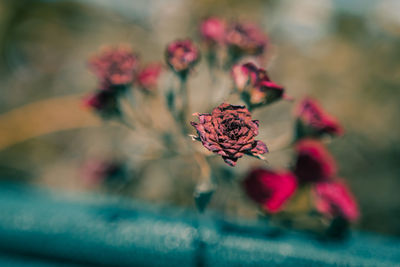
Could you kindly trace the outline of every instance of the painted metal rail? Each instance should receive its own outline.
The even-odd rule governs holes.
[[[125,199],[100,196],[87,196],[66,194],[33,187],[9,183],[0,183],[0,266],[89,266],[318,266],[400,266],[400,240],[367,233],[354,233],[346,242],[324,242],[313,239],[304,233],[288,232],[272,236],[270,229],[258,222],[238,220],[228,220],[212,215],[199,216],[196,212],[173,208],[154,206]]]

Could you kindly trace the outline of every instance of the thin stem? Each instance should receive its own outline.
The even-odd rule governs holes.
[[[181,125],[182,131],[185,135],[188,133],[188,129],[186,123],[187,119],[186,117],[189,111],[189,96],[187,86],[187,78],[185,77],[181,77],[180,82],[180,87],[179,91],[181,98],[181,108],[178,114],[178,118],[179,122]]]

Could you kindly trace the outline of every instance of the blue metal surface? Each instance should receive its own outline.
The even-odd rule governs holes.
[[[135,266],[324,266],[400,266],[400,240],[366,233],[353,233],[351,238],[344,242],[324,242],[313,239],[304,233],[286,232],[280,235],[272,236],[266,226],[259,222],[247,221],[231,221],[212,216],[200,216],[194,212],[173,208],[160,207],[123,199],[94,196],[68,195],[20,185],[0,183],[0,266],[43,266],[66,265]]]

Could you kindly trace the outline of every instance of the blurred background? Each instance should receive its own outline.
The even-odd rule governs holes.
[[[269,35],[272,44],[269,50],[267,68],[276,82],[286,87],[290,95],[298,99],[305,95],[310,95],[318,99],[328,111],[339,118],[346,130],[346,136],[331,141],[329,148],[339,163],[341,176],[346,178],[359,201],[362,217],[356,228],[400,236],[400,80],[400,2],[396,0],[297,0],[240,1],[236,0],[171,0],[167,1],[91,0],[60,1],[0,0],[0,177],[73,192],[93,191],[125,195],[155,203],[194,208],[193,195],[198,170],[185,160],[167,159],[144,162],[142,155],[156,142],[144,133],[134,133],[113,123],[104,123],[81,107],[80,98],[96,87],[95,77],[87,70],[86,59],[104,44],[130,43],[139,54],[143,62],[163,61],[165,45],[174,39],[189,37],[198,42],[198,23],[207,16],[214,15],[229,19],[249,20],[259,24]],[[231,169],[222,167],[217,191],[210,208],[232,215],[255,218],[258,210],[245,197],[231,177]],[[132,174],[125,186],[106,189],[90,185],[81,177],[86,161],[112,159],[124,163]],[[254,117],[261,121],[260,139],[269,144],[279,136],[293,130],[293,103],[282,101],[254,113]],[[209,96],[214,89],[208,81],[206,64],[202,61],[190,83],[193,112],[209,112]],[[292,151],[285,150],[268,154],[269,164],[274,167],[288,167]],[[239,176],[255,164],[261,164],[245,158],[238,166]]]

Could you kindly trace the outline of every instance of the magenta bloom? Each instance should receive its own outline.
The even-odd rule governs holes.
[[[150,91],[154,90],[157,86],[160,74],[161,74],[162,69],[162,65],[159,63],[154,63],[148,65],[139,72],[137,76],[137,81],[140,87],[145,90]]]
[[[89,67],[99,79],[101,84],[106,84],[111,86],[124,85],[128,84],[132,82],[134,78],[134,73],[136,69],[138,64],[138,60],[136,55],[132,52],[130,48],[123,46],[119,46],[117,47],[107,47],[102,50],[99,54],[93,57],[89,61]]]
[[[295,167],[294,172],[298,178],[301,183],[312,182],[317,182],[327,180],[335,176],[336,176],[337,168],[335,160],[322,144],[318,141],[311,139],[304,139],[296,144],[297,159]]]
[[[258,128],[259,122],[256,120],[252,120],[250,112],[243,106],[237,106],[224,103],[213,109],[211,114],[202,113],[204,114],[193,114],[199,117],[199,123],[191,122],[191,124],[197,131],[198,135],[197,139],[201,141],[204,146],[209,150],[217,154],[221,155],[225,162],[231,166],[235,166],[237,160],[246,154],[259,157],[268,151],[266,145],[261,141],[255,140],[255,138],[258,134]]]
[[[99,90],[89,95],[83,99],[83,103],[84,107],[92,109],[104,118],[108,118],[121,115],[118,104],[117,97],[115,92],[110,90]]]
[[[171,43],[167,46],[166,53],[166,61],[169,66],[177,73],[181,75],[186,75],[190,69],[191,69],[195,66],[199,59],[199,52],[197,48],[191,40],[187,39],[185,40],[178,40]]]
[[[265,51],[268,41],[267,37],[256,25],[248,23],[237,23],[232,25],[227,31],[225,37],[225,43],[227,44],[229,51],[234,58],[239,58],[243,55],[257,55],[262,53]]]
[[[317,137],[325,134],[336,135],[338,136],[343,134],[343,129],[337,120],[337,119],[332,116],[324,111],[317,101],[311,98],[304,98],[300,103],[297,108],[295,113],[298,120],[297,125],[297,130],[298,138],[305,136],[313,136]]]
[[[358,207],[357,202],[351,192],[343,180],[335,180],[335,181],[321,182],[316,184],[314,188],[315,204],[317,210],[321,213],[327,216],[332,218],[340,216],[350,221],[356,221],[360,216]]]
[[[286,203],[295,192],[297,188],[297,182],[295,177],[290,171],[275,171],[259,168],[251,171],[247,176],[243,182],[243,187],[248,196],[254,201],[262,206],[263,209],[268,212],[273,213],[280,211],[285,203]]]
[[[247,63],[242,65],[234,65],[231,72],[232,77],[234,81],[235,86],[241,94],[242,99],[248,104],[250,108],[254,108],[269,104],[286,97],[283,87],[278,85],[272,81],[269,77],[267,73],[264,69],[258,67],[252,63]]]
[[[225,21],[215,17],[210,17],[202,22],[200,26],[200,32],[203,39],[207,42],[215,44],[216,43],[222,43],[224,39],[226,26]]]

